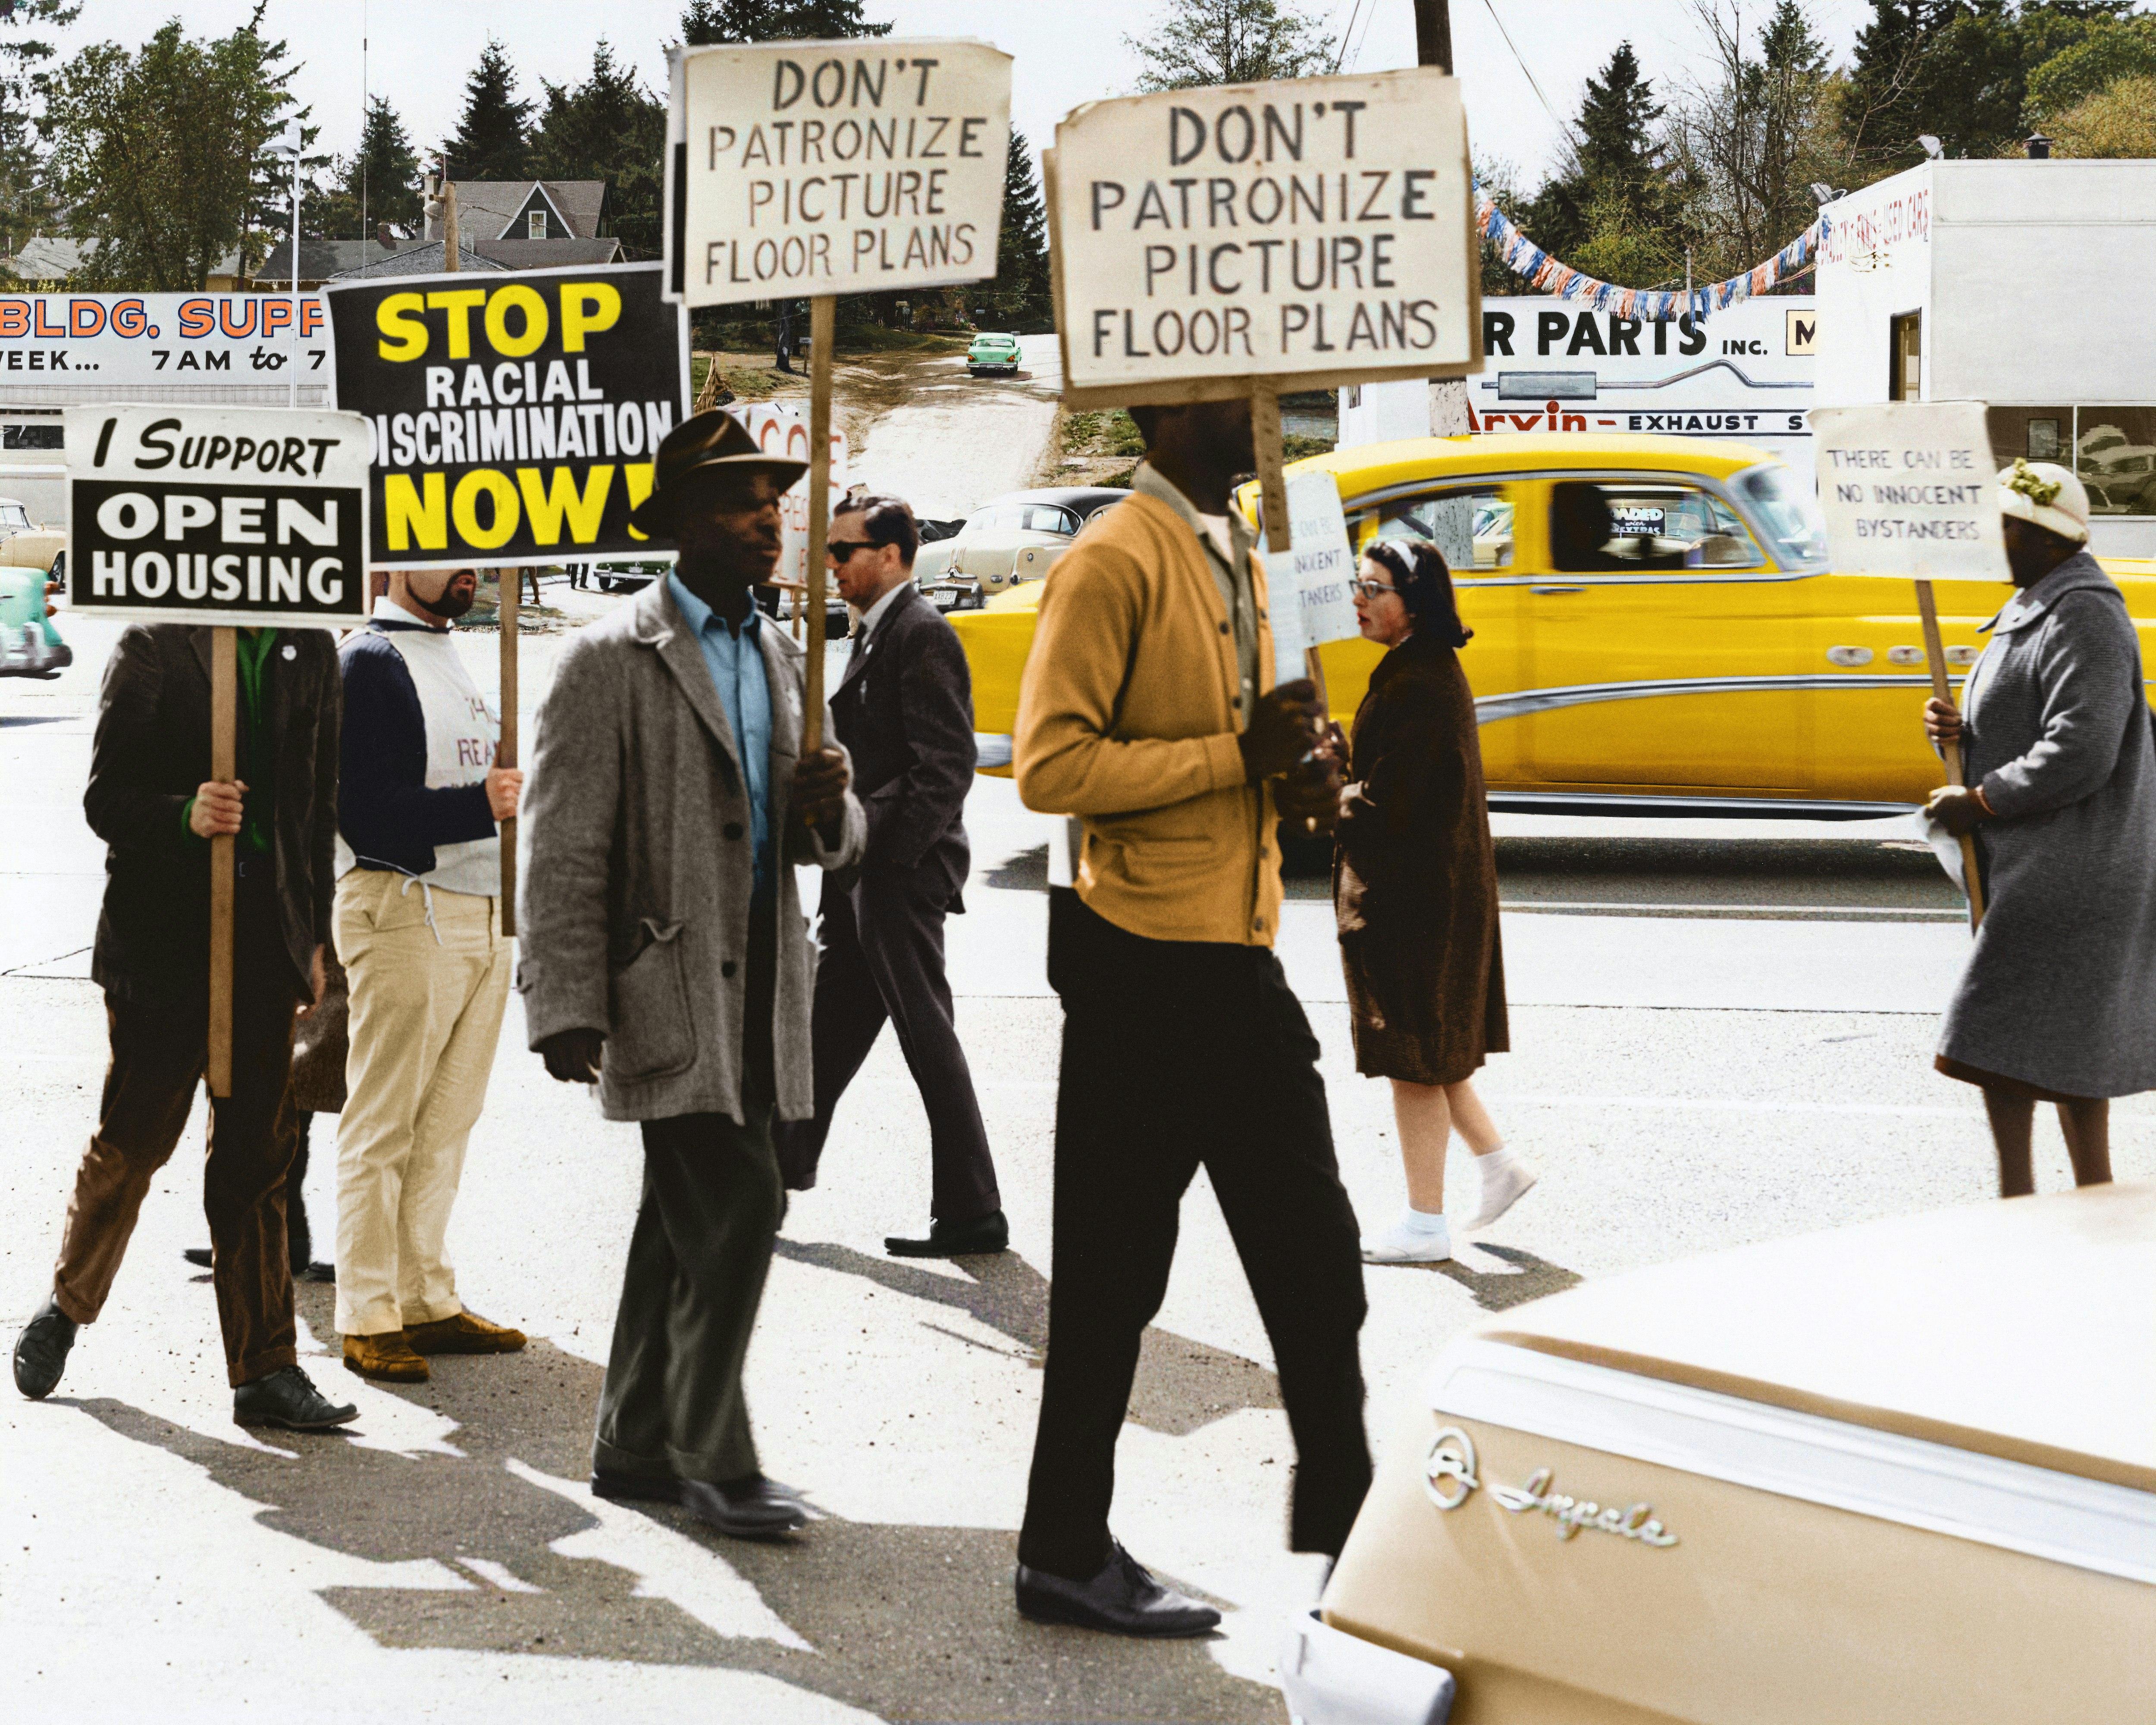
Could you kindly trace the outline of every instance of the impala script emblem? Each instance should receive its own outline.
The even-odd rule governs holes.
[[[1507,1511],[1520,1514],[1538,1511],[1557,1521],[1558,1539],[1569,1540],[1584,1527],[1659,1548],[1668,1548],[1679,1543],[1651,1514],[1651,1505],[1639,1502],[1620,1509],[1553,1492],[1553,1469],[1537,1469],[1522,1486],[1491,1486],[1491,1495]],[[1450,1512],[1461,1507],[1480,1486],[1476,1450],[1470,1436],[1459,1427],[1445,1427],[1435,1435],[1425,1461],[1425,1490],[1439,1509]]]
[[[1538,1511],[1557,1520],[1558,1538],[1571,1539],[1582,1527],[1609,1533],[1656,1547],[1670,1547],[1679,1542],[1651,1517],[1651,1505],[1639,1502],[1620,1509],[1549,1491],[1554,1471],[1541,1467],[1521,1486],[1492,1486],[1491,1495],[1505,1509],[1518,1514]]]

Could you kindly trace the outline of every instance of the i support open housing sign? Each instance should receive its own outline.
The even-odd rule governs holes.
[[[68,408],[64,419],[69,495],[69,603],[73,609],[145,621],[248,626],[335,627],[363,623],[368,606],[365,563],[369,431],[365,422],[349,414],[306,409],[137,406]]]
[[[372,564],[402,567],[518,567],[577,562],[649,549],[649,542],[628,525],[629,511],[650,492],[656,446],[682,418],[686,382],[686,316],[660,295],[661,264],[522,272],[465,272],[363,282],[328,289],[338,406],[365,414],[374,428]]]

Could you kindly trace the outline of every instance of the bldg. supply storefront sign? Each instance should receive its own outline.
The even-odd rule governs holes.
[[[370,432],[367,421],[352,414],[313,410],[158,405],[67,408],[65,420],[69,495],[68,603],[73,609],[137,620],[243,626],[340,627],[363,623],[368,608],[366,565]]]
[[[993,277],[1009,137],[1011,56],[986,44],[957,39],[732,45],[674,53],[669,287],[693,308],[768,299],[925,288]]]
[[[686,394],[686,316],[660,295],[662,266],[651,264],[570,270],[406,277],[334,286],[328,292],[338,405],[365,414],[374,428],[372,563],[403,567],[532,566],[637,553],[649,542],[628,524],[629,512],[650,492],[656,446],[680,420]]]
[[[1062,121],[1046,162],[1067,403],[1082,406],[1247,394],[1253,377],[1308,388],[1388,377],[1457,375],[1480,366],[1479,280],[1465,120],[1457,82],[1433,68],[1380,74],[1174,91],[1085,105]]]
[[[309,292],[294,300],[273,294],[159,294],[0,295],[0,408],[46,407],[102,402],[163,402],[287,406],[296,365],[300,406],[326,406],[331,398],[327,319],[322,296]]]

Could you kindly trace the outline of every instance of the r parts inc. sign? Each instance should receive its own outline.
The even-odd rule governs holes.
[[[1394,377],[1458,375],[1480,366],[1479,281],[1465,121],[1457,82],[1434,68],[1378,74],[1174,91],[1085,105],[1063,121],[1046,162],[1066,403],[1089,405],[1243,395],[1259,376],[1306,388]]]
[[[287,295],[185,294],[0,295],[0,406],[33,407],[102,402],[227,403],[285,407],[296,364],[301,406],[326,404],[331,393],[326,311],[320,295],[299,296],[295,336],[294,301]]]
[[[65,413],[69,531],[67,565],[70,608],[137,620],[247,626],[337,627],[364,622],[367,609],[366,563],[369,426],[353,414],[308,410],[157,407],[70,408]]]
[[[824,295],[954,285],[993,277],[1009,139],[1011,56],[975,40],[888,40],[723,46],[674,53],[670,290],[694,308],[792,295]]]
[[[656,447],[680,419],[686,382],[686,322],[681,308],[661,298],[662,265],[655,264],[575,270],[400,277],[329,290],[338,405],[363,413],[375,428],[372,564],[403,567],[531,566],[638,553],[649,542],[629,526],[629,512],[650,492]]]

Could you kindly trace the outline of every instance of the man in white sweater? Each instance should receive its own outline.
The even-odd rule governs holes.
[[[449,628],[475,602],[476,571],[396,570],[368,627],[347,637],[341,649],[346,706],[339,801],[339,871],[333,932],[350,985],[348,1095],[339,1132],[336,1322],[346,1367],[372,1378],[424,1381],[428,1353],[511,1352],[524,1347],[524,1336],[465,1310],[444,1247],[470,1133],[482,1109],[513,968],[511,943],[501,932],[499,821],[515,815],[523,775],[495,764],[499,721],[463,668]]]

